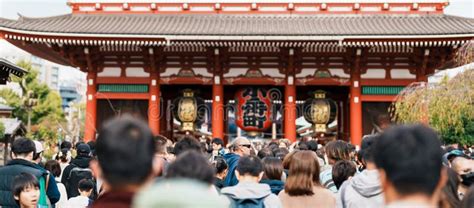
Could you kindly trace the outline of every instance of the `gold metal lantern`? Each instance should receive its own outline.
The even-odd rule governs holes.
[[[334,121],[337,115],[337,108],[336,104],[333,100],[326,98],[326,91],[319,90],[312,93],[312,97],[306,100],[304,104],[304,116],[305,120],[313,124],[314,132],[317,133],[327,133],[327,124]]]

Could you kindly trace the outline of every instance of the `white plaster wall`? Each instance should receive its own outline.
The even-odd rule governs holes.
[[[410,73],[408,69],[392,69],[390,72],[392,80],[393,79],[412,79],[416,78],[416,75]]]
[[[126,68],[126,76],[129,77],[148,77],[150,76],[148,72],[145,72],[144,68],[138,67],[130,67]]]
[[[384,69],[368,69],[366,73],[361,75],[361,78],[366,79],[384,79],[385,77],[385,73],[386,73]]]
[[[97,74],[98,77],[120,77],[121,71],[122,70],[118,67],[104,67],[103,71]]]

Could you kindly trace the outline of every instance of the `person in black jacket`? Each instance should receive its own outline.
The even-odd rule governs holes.
[[[7,163],[7,165],[3,167],[0,167],[0,178],[2,182],[0,185],[0,207],[4,208],[13,207],[19,207],[14,198],[12,191],[12,184],[15,176],[19,175],[22,173],[29,173],[33,175],[38,179],[42,177],[47,178],[48,181],[46,182],[47,186],[46,195],[48,196],[49,202],[53,205],[59,200],[60,196],[54,177],[49,174],[45,169],[41,167],[37,164],[33,163],[33,154],[35,151],[35,145],[33,141],[29,139],[25,138],[20,138],[15,140],[12,144],[12,158],[14,159]]]
[[[78,182],[80,179],[71,178],[72,174],[71,173],[74,168],[80,168],[82,173],[83,172],[90,172],[91,174],[88,176],[92,176],[92,173],[89,166],[89,164],[92,158],[90,155],[91,155],[91,151],[90,146],[84,143],[82,143],[77,145],[76,150],[77,148],[77,154],[76,158],[72,159],[69,165],[65,168],[63,173],[62,176],[61,181],[65,186],[67,192],[68,198],[75,197],[79,195],[78,186]],[[93,179],[91,178],[86,178],[89,179]]]

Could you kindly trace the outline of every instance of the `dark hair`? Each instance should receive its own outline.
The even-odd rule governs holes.
[[[268,148],[270,148],[273,152],[274,149],[278,149],[279,148],[279,144],[275,141],[273,141],[268,144]]]
[[[281,180],[283,169],[282,161],[279,159],[275,157],[267,157],[262,160],[264,173],[263,179],[277,180]]]
[[[12,188],[12,192],[13,196],[20,196],[20,193],[26,189],[29,188],[34,188],[39,189],[39,183],[36,177],[29,173],[23,172],[13,178]],[[15,199],[15,200],[18,204],[18,200]]]
[[[123,116],[109,121],[100,132],[97,141],[96,148],[99,164],[102,170],[104,178],[113,188],[131,184],[141,184],[149,177],[152,171],[152,164],[155,152],[155,144],[153,141],[153,136],[151,131],[146,123],[140,120],[135,119],[128,116]]]
[[[360,159],[366,164],[368,162],[374,162],[373,153],[373,145],[378,138],[378,135],[368,135],[370,136],[365,136],[362,141],[361,148],[359,152]]]
[[[26,155],[32,152],[34,153],[36,149],[34,142],[32,140],[22,137],[23,138],[15,139],[13,142],[11,147],[11,151],[16,155]]]
[[[221,157],[216,157],[215,161],[214,162],[215,169],[217,174],[219,174],[223,172],[227,169],[228,169],[228,166],[225,160]]]
[[[261,174],[263,170],[263,166],[261,161],[258,157],[251,155],[247,156],[245,156],[240,158],[236,168],[240,175],[244,175],[259,176],[260,172]]]
[[[467,191],[466,196],[465,194],[461,203],[463,208],[470,208],[474,207],[474,186],[470,186],[469,190]]]
[[[315,152],[318,150],[318,144],[316,140],[311,140],[307,142],[306,143],[307,147],[308,145],[308,150]]]
[[[72,147],[72,143],[68,141],[63,141],[60,146],[60,149],[67,149],[69,151]]]
[[[166,178],[183,178],[194,179],[211,185],[214,181],[214,176],[215,174],[214,169],[208,162],[201,152],[194,151],[194,150],[184,152],[178,156],[174,162],[169,165],[166,175]]]
[[[273,152],[274,156],[282,161],[283,161],[283,160],[286,156],[287,155],[289,154],[289,150],[287,148],[281,147],[282,148],[274,149]]]
[[[188,150],[194,150],[200,152],[202,152],[202,148],[200,143],[197,140],[197,139],[189,135],[187,135],[185,136],[175,144],[173,153],[177,156],[184,152]]]
[[[344,181],[345,181],[356,173],[356,168],[355,164],[350,161],[345,160],[341,160],[337,162],[333,165],[332,172],[332,177],[333,181],[337,188],[338,190]]]
[[[156,153],[161,154],[163,154],[167,152],[167,146],[166,148],[167,140],[168,140],[165,136],[161,135],[158,135],[154,137],[154,139],[156,146]]]
[[[459,207],[461,206],[461,202],[458,196],[458,189],[460,182],[460,180],[457,174],[453,169],[449,168],[447,168],[448,180],[444,187],[442,189],[442,194],[441,192],[439,207],[453,207],[451,208]]]
[[[57,153],[59,154],[57,154],[55,159],[58,160],[59,160],[64,163],[66,163],[68,160],[68,151],[70,151],[66,148],[64,148],[60,150],[61,151]]]
[[[374,160],[377,167],[384,170],[386,177],[393,185],[396,191],[402,196],[418,193],[425,194],[431,196],[435,190],[440,178],[442,163],[442,155],[441,144],[435,131],[423,125],[414,125],[410,126],[396,126],[385,131],[377,140],[374,145]]]
[[[78,143],[77,141],[74,147],[77,151],[79,145],[83,144],[87,144],[86,143],[82,141],[78,141]]]
[[[320,170],[318,161],[316,153],[308,150],[298,151],[292,156],[290,165],[289,174],[285,184],[285,192],[292,196],[303,196],[308,195],[310,196],[314,194],[313,187],[320,184],[319,179]]]
[[[45,163],[45,169],[49,171],[54,177],[59,177],[61,174],[61,168],[59,163],[55,160],[50,160]]]
[[[266,157],[273,157],[274,155],[272,149],[271,149],[267,147],[268,148],[262,148],[259,152],[258,150],[257,156],[261,159],[262,159]]]
[[[218,138],[214,138],[213,140],[212,138],[211,144],[215,143],[215,144],[219,145],[224,146],[224,143],[222,139]]]
[[[91,141],[87,142],[87,145],[89,145],[91,152],[92,155],[95,156],[96,156],[95,150],[96,144],[96,143],[95,141]]]
[[[89,191],[93,189],[94,188],[94,184],[92,180],[88,179],[81,179],[78,184],[78,189],[81,191]]]
[[[325,151],[327,155],[328,158],[333,160],[336,162],[340,160],[350,160],[350,154],[351,150],[350,147],[347,142],[340,140],[335,140],[337,141],[332,141],[327,143],[325,147]]]

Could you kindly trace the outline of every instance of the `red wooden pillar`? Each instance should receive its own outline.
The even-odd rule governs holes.
[[[149,92],[148,123],[149,126],[154,136],[160,134],[160,116],[161,118],[160,111],[160,89],[159,78],[160,80],[159,72],[155,70],[152,70],[150,74]]]
[[[224,91],[222,81],[222,75],[221,68],[219,60],[219,49],[215,49],[214,53],[215,55],[215,60],[214,77],[212,89],[212,100],[213,98],[212,107],[212,134],[213,138],[220,138],[224,140]]]
[[[94,70],[89,69],[89,71],[87,74],[87,82],[86,105],[85,124],[85,128],[84,141],[86,142],[91,141],[96,139],[96,121],[97,101],[96,96],[97,86],[96,82],[97,72]]]
[[[296,89],[294,77],[294,70],[293,66],[294,56],[294,50],[290,48],[289,55],[288,68],[287,70],[285,87],[284,116],[284,132],[285,138],[289,139],[292,143],[296,141],[296,118],[297,114],[296,107]]]
[[[350,133],[351,143],[360,147],[361,143],[363,129],[362,128],[362,108],[361,97],[360,74],[360,63],[361,49],[357,49],[355,62],[354,66],[351,70],[351,74],[350,99]]]
[[[160,96],[160,73],[156,66],[155,55],[153,48],[149,48],[148,52],[150,56],[150,73],[149,90],[149,94],[148,117],[148,125],[152,132],[155,136],[160,134],[160,117],[161,119],[160,110],[160,101],[161,103]]]

